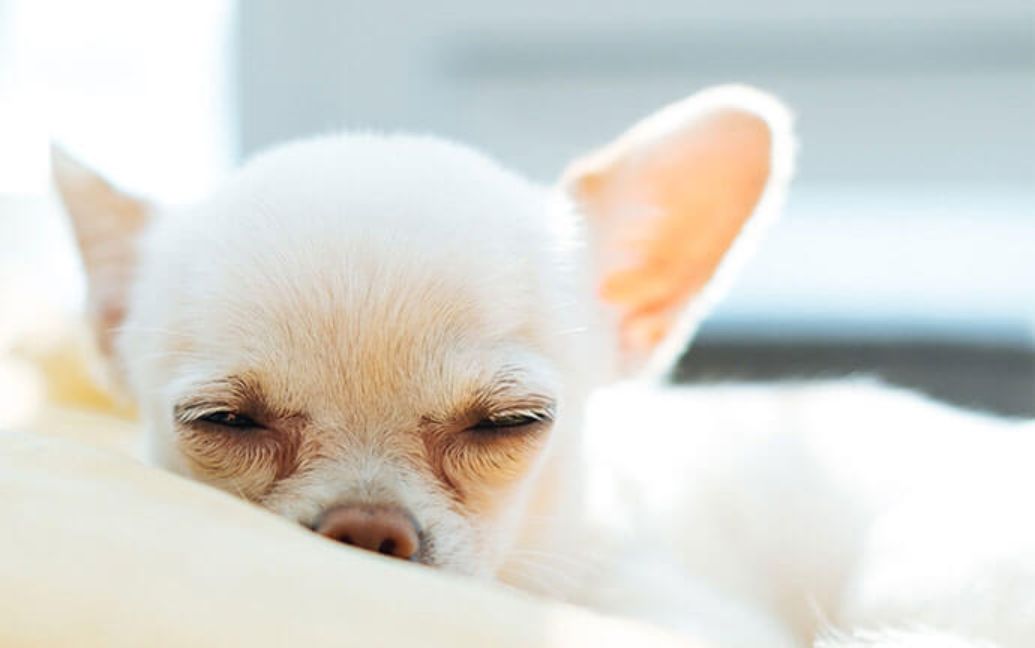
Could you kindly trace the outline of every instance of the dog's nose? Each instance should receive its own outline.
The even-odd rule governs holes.
[[[394,508],[348,505],[332,508],[323,513],[315,528],[316,532],[329,538],[364,549],[406,560],[412,559],[418,552],[420,543],[418,531],[414,522],[404,511]]]

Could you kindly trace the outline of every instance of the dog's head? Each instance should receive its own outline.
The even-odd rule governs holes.
[[[662,110],[601,150],[573,163],[555,190],[534,186],[466,148],[434,139],[362,135],[319,138],[279,147],[253,160],[206,202],[188,209],[157,210],[120,192],[61,154],[54,160],[57,183],[72,219],[87,271],[91,311],[101,349],[140,407],[152,456],[166,467],[236,494],[323,533],[364,547],[469,573],[493,573],[513,540],[538,483],[578,470],[570,449],[578,435],[582,400],[593,387],[622,375],[663,370],[685,344],[720,278],[727,273],[729,248],[778,204],[789,173],[791,147],[787,114],[773,99],[744,88],[725,88],[706,92]]]

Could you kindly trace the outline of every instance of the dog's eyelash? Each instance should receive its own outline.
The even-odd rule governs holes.
[[[531,422],[547,422],[552,421],[553,417],[552,412],[541,410],[528,410],[526,411],[513,411],[495,415],[488,417],[488,420],[499,425],[503,425],[518,420],[523,420]]]
[[[207,418],[223,415],[243,416],[233,408],[228,407],[224,404],[194,403],[187,403],[178,405],[174,409],[174,418],[176,422],[182,425],[190,425],[205,422]]]
[[[234,429],[249,429],[258,427],[259,425],[256,421],[247,415],[227,410],[222,410],[209,413],[194,420],[194,422],[201,422],[222,427]]]
[[[504,432],[552,422],[553,418],[553,412],[549,410],[513,410],[490,415],[477,422],[469,429],[481,432]]]

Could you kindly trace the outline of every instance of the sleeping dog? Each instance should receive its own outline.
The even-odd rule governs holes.
[[[1035,531],[1029,521],[1031,425],[994,420],[863,383],[672,388],[653,383],[668,370],[752,244],[779,210],[792,173],[794,146],[790,114],[777,100],[747,87],[707,89],[651,115],[609,144],[574,161],[553,188],[538,187],[464,146],[428,137],[345,134],[289,143],[254,158],[207,201],[187,208],[161,209],[124,194],[64,154],[55,152],[55,176],[83,255],[93,327],[114,379],[137,401],[146,427],[146,453],[158,465],[240,496],[334,541],[663,625],[716,646],[1035,646]]]

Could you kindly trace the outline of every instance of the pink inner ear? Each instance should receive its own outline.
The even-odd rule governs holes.
[[[751,216],[765,188],[770,168],[770,131],[763,120],[747,112],[728,110],[699,117],[682,130],[643,143],[631,133],[596,160],[601,163],[577,187],[578,195],[596,222],[605,274],[599,287],[602,299],[618,307],[621,314],[621,341],[625,354],[644,355],[668,334],[683,308],[703,289]]]
[[[136,261],[135,241],[147,223],[150,209],[145,202],[122,193],[63,152],[56,149],[52,152],[56,184],[70,217],[88,281],[89,306],[99,347],[105,355],[110,355],[113,348],[113,332],[125,315],[126,300]]]

